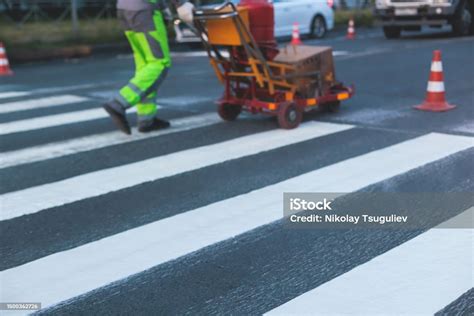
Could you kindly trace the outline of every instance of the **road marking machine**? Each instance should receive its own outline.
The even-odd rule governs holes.
[[[194,12],[194,24],[205,48],[218,80],[225,85],[224,94],[218,102],[218,112],[221,118],[228,121],[234,121],[243,110],[253,113],[262,113],[276,116],[280,127],[286,129],[296,128],[302,120],[303,113],[319,107],[325,110],[333,112],[338,110],[341,101],[351,98],[354,93],[354,87],[346,87],[335,79],[332,51],[331,47],[311,46],[288,46],[278,50],[273,34],[274,22],[272,5],[265,0],[258,1],[242,0],[238,7],[229,1],[217,7]]]

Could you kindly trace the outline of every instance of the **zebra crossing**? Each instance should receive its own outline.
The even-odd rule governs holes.
[[[0,95],[0,138],[2,142],[27,139],[36,133],[61,128],[65,137],[4,151],[0,160],[1,193],[0,234],[1,241],[0,302],[41,302],[44,313],[127,313],[136,308],[158,314],[262,314],[287,315],[345,313],[353,310],[361,314],[382,314],[387,306],[398,313],[435,313],[451,303],[472,288],[472,272],[465,268],[472,266],[472,229],[463,229],[405,232],[392,236],[388,233],[287,231],[282,225],[282,192],[318,192],[350,194],[371,187],[381,191],[402,191],[413,185],[422,190],[441,189],[435,185],[458,185],[453,190],[472,191],[472,174],[462,174],[456,166],[473,158],[474,137],[433,132],[419,133],[401,133],[350,124],[309,120],[296,130],[287,131],[275,129],[272,120],[245,118],[236,123],[224,123],[213,113],[189,113],[166,106],[159,109],[172,117],[172,128],[152,134],[134,133],[130,138],[115,131],[101,108],[90,108],[89,102],[100,104],[100,100],[69,94],[34,97],[25,91],[3,91]],[[46,110],[46,115],[9,120],[9,115],[39,108]],[[83,123],[84,134],[69,136],[68,125]],[[446,179],[432,179],[431,169],[443,170]],[[102,120],[108,130],[98,130],[91,122]],[[473,212],[453,205],[453,215]],[[379,245],[363,252],[362,246],[379,241]],[[378,304],[367,307],[365,303],[373,297],[378,297]],[[47,114],[51,108],[65,110],[61,113]],[[388,275],[380,276],[376,271],[386,271]],[[353,251],[342,251],[351,245]]]
[[[308,310],[317,310],[322,314],[343,314],[349,310],[355,314],[375,314],[382,315],[388,311],[392,314],[434,314],[444,308],[447,302],[455,301],[458,297],[455,293],[463,293],[472,288],[472,280],[466,277],[472,274],[472,260],[466,253],[472,252],[473,238],[472,229],[457,229],[453,231],[448,231],[441,229],[433,229],[423,234],[355,269],[270,311],[265,315],[276,315],[303,314]],[[473,218],[474,214],[474,207],[464,212],[468,217]],[[411,280],[414,284],[403,287],[404,280]],[[429,299],[419,299],[422,297],[429,297]],[[399,291],[401,286],[405,291]],[[452,269],[446,270],[447,265]],[[371,298],[377,297],[376,302]]]

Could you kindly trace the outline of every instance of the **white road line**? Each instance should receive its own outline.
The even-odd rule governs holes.
[[[74,90],[83,90],[87,89],[94,88],[96,89],[101,87],[120,84],[120,82],[118,81],[109,81],[107,82],[103,81],[100,83],[83,84],[68,86],[53,87],[34,89],[36,90],[32,90],[32,94],[49,93],[57,93]]]
[[[3,210],[0,215],[0,221],[38,212],[42,210],[105,194],[147,182],[152,181],[231,160],[241,158],[315,138],[346,130],[353,127],[349,125],[315,122],[309,122],[292,131],[280,130],[274,130],[238,138],[215,144],[186,150],[121,166],[94,172],[59,181],[5,194],[0,197],[0,202]],[[29,203],[24,203],[25,199]]]
[[[30,94],[30,92],[20,91],[10,91],[8,92],[0,92],[0,99],[7,98],[11,98],[25,96]]]
[[[345,51],[333,51],[333,56],[335,57],[339,56],[343,56],[349,54],[349,52]]]
[[[282,192],[351,192],[417,168],[465,149],[473,145],[472,138],[439,134],[429,134],[424,136],[401,143],[340,162],[258,190],[183,213],[108,237],[73,249],[57,253],[11,269],[0,272],[0,279],[2,286],[1,301],[8,302],[34,301],[41,302],[46,307],[77,296],[158,265],[272,222],[282,218]],[[186,159],[193,157],[198,160],[206,156],[207,151],[203,150],[196,156],[187,155]],[[213,156],[223,154],[233,148],[227,143],[222,152],[213,152]],[[293,132],[281,131],[286,139],[294,137]],[[169,158],[162,168],[173,168],[177,165],[171,165]],[[266,145],[260,142],[248,145],[255,147]],[[303,127],[306,133],[312,128],[308,125]],[[147,166],[141,164],[141,170],[147,170]],[[101,185],[95,185],[93,189],[101,189]],[[75,193],[66,189],[65,194]],[[109,178],[112,183],[115,179]]]
[[[107,114],[102,108],[98,107],[93,109],[71,112],[28,119],[9,122],[0,124],[0,135],[5,135],[22,132],[30,131],[64,125],[105,118],[109,116]],[[136,112],[136,108],[131,108],[128,113]]]
[[[189,52],[172,52],[171,55],[173,57],[206,57],[208,56],[206,51],[191,51]]]
[[[408,110],[403,111],[397,110],[384,109],[374,108],[367,108],[365,109],[361,109],[357,111],[351,112],[346,112],[342,113],[337,119],[341,121],[357,123],[366,124],[380,124],[388,120],[399,118],[405,116],[409,116],[410,114]]]
[[[160,103],[164,105],[169,105],[177,107],[181,107],[192,106],[201,103],[205,103],[207,102],[213,104],[217,98],[213,97],[205,96],[176,96],[174,97],[160,98]]]
[[[474,134],[474,120],[471,119],[460,122],[456,122],[453,127],[450,127],[450,130],[457,132],[468,133],[472,134],[473,132]]]
[[[378,54],[387,53],[393,51],[389,49],[382,49],[376,48],[378,49],[369,49],[365,51],[359,52],[353,52],[350,54],[344,56],[340,56],[340,60],[344,60],[362,57]]]
[[[28,110],[46,108],[65,105],[72,104],[76,104],[90,100],[88,98],[72,95],[61,95],[59,96],[48,97],[35,99],[26,100],[11,102],[0,104],[0,114],[10,113],[23,111]]]
[[[223,121],[214,112],[182,118],[171,120],[172,127],[168,129],[154,133],[139,133],[134,129],[132,135],[125,135],[115,131],[101,134],[97,134],[59,142],[51,143],[3,153],[0,159],[0,168],[4,168],[14,166],[56,158],[71,154],[93,150],[110,146],[132,142],[150,138],[160,137],[164,135],[216,124]]]
[[[473,229],[432,229],[423,234],[316,288],[270,311],[265,315],[382,315],[388,312],[392,315],[432,315],[442,309],[474,286],[473,275],[473,248],[474,236]],[[461,215],[468,215],[472,220],[474,213],[472,207]]]

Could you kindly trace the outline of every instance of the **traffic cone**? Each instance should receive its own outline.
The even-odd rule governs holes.
[[[301,45],[302,43],[300,39],[299,25],[298,23],[294,23],[293,25],[292,38],[291,45],[298,46],[296,45]]]
[[[414,107],[419,110],[439,112],[447,111],[455,108],[455,105],[448,104],[445,98],[445,91],[443,74],[443,70],[441,58],[441,51],[436,49],[433,53],[433,57],[431,66],[431,70],[427,87],[427,91],[425,99],[423,103]]]
[[[8,59],[6,55],[6,51],[2,42],[0,42],[0,76],[5,75],[12,75],[13,73],[10,68]]]
[[[348,27],[347,32],[346,39],[350,39],[351,40],[355,39],[355,34],[356,36],[355,30],[355,26],[353,18],[351,18],[348,23]]]

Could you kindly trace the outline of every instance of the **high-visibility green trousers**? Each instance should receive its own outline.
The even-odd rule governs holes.
[[[136,69],[134,77],[130,80],[128,84],[121,89],[117,99],[125,109],[133,106],[137,106],[137,112],[139,120],[149,120],[154,118],[157,110],[155,102],[158,89],[166,76],[168,69],[171,65],[171,61],[167,37],[166,29],[161,12],[148,10],[142,11],[129,11],[119,10],[118,13],[119,18],[125,30],[125,34],[131,46],[133,52]]]

